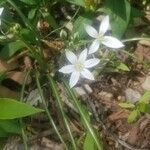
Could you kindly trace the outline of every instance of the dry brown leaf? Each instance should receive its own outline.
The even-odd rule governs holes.
[[[11,71],[13,72],[9,72],[7,75],[9,76],[7,77],[17,82],[22,85],[24,81],[26,74],[25,72],[21,72],[17,71],[19,72],[15,71]],[[28,78],[26,84],[26,85],[31,83],[32,80],[30,75],[29,77],[28,75]]]
[[[109,116],[109,120],[114,121],[121,119],[125,119],[124,118],[126,119],[128,117],[129,113],[129,111],[127,110],[121,110],[117,112],[112,114]]]
[[[4,60],[0,60],[0,72],[3,72],[12,70],[17,68],[18,66],[18,65],[17,61],[15,61],[9,64],[10,63],[6,63],[8,62]]]
[[[9,89],[4,86],[0,85],[0,97],[4,97],[11,98],[18,99],[20,94],[17,92],[15,92]]]

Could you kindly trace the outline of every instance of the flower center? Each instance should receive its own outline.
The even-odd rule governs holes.
[[[74,65],[76,70],[78,71],[82,71],[84,69],[84,65],[82,63],[78,62]]]
[[[104,36],[100,34],[100,36],[99,34],[97,38],[101,41],[102,41],[104,40]]]

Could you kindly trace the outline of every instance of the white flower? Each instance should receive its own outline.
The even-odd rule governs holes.
[[[94,37],[92,38],[96,38],[95,39],[91,45],[89,49],[89,54],[91,54],[97,51],[101,43],[108,47],[113,48],[120,48],[124,46],[121,41],[120,42],[117,38],[110,36],[104,36],[104,35],[108,29],[109,27],[109,16],[106,16],[102,21],[99,28],[99,32],[96,31],[96,29],[89,25],[85,25],[85,29],[89,36]]]
[[[1,8],[0,9],[0,26],[1,24],[1,16],[4,9],[3,7]]]
[[[74,53],[70,51],[66,51],[66,56],[69,61],[72,64],[64,66],[58,71],[63,73],[65,74],[69,74],[71,73],[70,81],[69,84],[71,88],[76,85],[76,84],[78,81],[80,76],[81,76],[85,78],[90,80],[94,80],[94,78],[93,74],[86,68],[90,68],[96,65],[100,62],[100,60],[96,58],[91,58],[93,59],[86,60],[87,58],[87,49],[83,50],[80,54],[78,58]]]

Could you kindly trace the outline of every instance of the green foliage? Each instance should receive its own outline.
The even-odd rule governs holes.
[[[50,13],[43,10],[42,12],[41,12],[43,17],[54,29],[58,28],[58,26],[54,18]]]
[[[13,99],[5,98],[0,98],[0,119],[13,119],[29,116],[40,112],[44,112],[43,111],[42,109],[38,109],[24,103],[17,101]]]
[[[140,115],[140,112],[136,109],[132,111],[128,117],[128,123],[132,123],[137,120],[137,119]]]
[[[35,17],[37,10],[37,8],[35,8],[31,9],[28,13],[28,17],[29,19],[33,19]]]
[[[0,59],[7,59],[13,56],[16,52],[25,47],[25,45],[22,41],[18,40],[18,41],[7,43],[9,44],[6,44],[0,52]]]
[[[32,31],[28,29],[24,28],[20,30],[20,37],[25,41],[27,41],[32,44],[36,44],[36,42],[37,42],[35,37],[36,37],[33,31]],[[31,37],[31,35],[32,35],[32,36]]]
[[[32,5],[36,5],[38,1],[39,3],[39,0],[21,0],[19,1],[26,3],[24,4]]]
[[[74,103],[75,109],[76,107],[79,113],[81,118],[83,119],[84,123],[85,126],[87,130],[93,139],[94,142],[96,147],[100,150],[103,150],[103,146],[99,140],[99,139],[95,133],[92,126],[90,125],[89,121],[88,121],[86,116],[85,115],[83,110],[77,98],[76,97],[75,93],[71,90],[67,83],[64,82],[65,87],[67,92],[71,99],[72,103],[73,105]]]
[[[0,83],[1,85],[2,80],[4,80],[6,76],[5,72],[0,72]]]
[[[93,16],[89,14],[84,14],[82,15],[81,15],[75,20],[74,25],[74,33],[78,33],[80,38],[81,39],[85,37],[87,35],[85,31],[84,25],[87,24],[91,24],[92,22],[91,17]]]
[[[140,103],[143,103],[141,102],[145,103],[149,103],[150,101],[150,91],[146,91],[142,97],[140,99]]]
[[[120,106],[123,108],[134,108],[136,106],[134,104],[128,103],[119,103],[119,107]]]
[[[141,115],[141,113],[150,113],[150,102],[149,104],[150,100],[150,91],[146,91],[142,97],[140,99],[138,103],[134,105],[135,104],[129,103],[119,103],[119,105],[123,108],[125,108],[132,109],[132,110],[129,115],[128,118],[128,122],[131,123],[132,123],[138,119]]]
[[[87,132],[84,142],[84,150],[96,150],[97,149],[94,142],[93,138],[89,132]]]
[[[106,0],[105,6],[108,14],[110,15],[111,19],[111,23],[112,31],[113,35],[119,38],[123,36],[123,35],[126,30],[130,20],[131,8],[131,6],[128,0],[119,0],[119,2],[118,4],[118,0]]]
[[[0,54],[0,59],[8,59],[19,53],[25,48],[30,52],[27,54],[32,60],[34,65],[33,68],[41,71],[42,76],[49,72],[54,75],[54,79],[58,80],[56,70],[59,64],[55,64],[55,60],[57,60],[56,51],[50,46],[50,49],[45,46],[42,42],[44,40],[51,40],[50,45],[52,44],[53,40],[58,38],[59,32],[62,28],[66,31],[65,42],[62,38],[58,40],[64,41],[65,49],[68,42],[69,48],[78,48],[79,46],[84,47],[88,46],[90,40],[84,41],[85,37],[89,39],[84,27],[85,24],[94,24],[99,23],[95,20],[97,16],[106,14],[110,16],[111,27],[113,35],[119,38],[123,36],[131,20],[135,17],[142,15],[142,12],[131,6],[130,0],[106,0],[102,2],[98,11],[95,10],[99,7],[95,0],[23,0],[0,0],[1,7],[6,7],[2,15],[2,22],[0,40],[1,47]],[[13,120],[13,119],[25,117],[32,115],[36,113],[43,112],[43,110],[35,108],[31,106],[13,99],[4,98],[0,98],[0,137],[7,137],[13,134],[21,134],[22,126],[18,120]],[[102,150],[103,148],[100,140],[92,126],[89,111],[86,106],[81,103],[75,96],[73,91],[65,83],[66,90],[70,96],[70,100],[76,109],[80,117],[79,121],[86,134],[82,149],[87,150]],[[59,131],[50,113],[41,88],[40,82],[37,78],[37,85],[40,95],[42,98],[49,121],[61,141],[64,145],[66,149],[71,148],[77,149],[76,142],[73,134],[70,129],[69,118],[66,113],[60,98],[55,82],[51,81],[50,86],[55,99],[58,105],[58,110],[61,114],[63,122],[66,127],[70,139],[65,143],[63,137]],[[138,119],[142,113],[150,113],[150,107],[149,103],[150,99],[150,92],[146,92],[137,104],[125,103],[120,103],[119,105],[124,108],[130,109],[131,113],[128,118],[128,122],[131,123]],[[130,71],[130,67],[120,61],[116,58],[111,61],[112,65],[110,70],[108,67],[109,73],[111,69],[115,72]],[[52,60],[45,60],[43,54],[43,49],[49,49],[52,56]],[[68,22],[73,24],[73,31],[69,33],[65,26]],[[1,72],[0,75],[0,83],[5,77],[6,73]],[[40,21],[40,27],[36,28]],[[58,51],[58,55],[64,51]],[[59,8],[65,8],[63,11]],[[11,38],[7,37],[12,34]],[[70,43],[70,39],[74,39]],[[41,81],[45,83],[45,79]],[[45,31],[45,24],[46,26],[46,34]],[[48,34],[47,31],[47,25],[48,27]],[[24,139],[24,133],[22,133]],[[72,142],[72,145],[69,143]]]
[[[130,71],[130,70],[127,65],[126,65],[123,63],[119,63],[116,68],[119,72],[119,70],[126,71]]]
[[[66,1],[80,6],[85,7],[85,3],[84,0],[66,0]]]
[[[20,123],[16,120],[0,120],[0,129],[3,133],[3,135],[1,136],[1,133],[0,136],[1,137],[4,136],[5,135],[6,136],[10,134],[21,134],[21,128]]]

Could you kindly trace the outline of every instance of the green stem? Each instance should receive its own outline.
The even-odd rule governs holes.
[[[47,75],[50,85],[51,89],[52,87],[53,94],[55,98],[56,99],[60,110],[65,124],[66,128],[67,129],[71,139],[74,150],[77,150],[76,144],[74,140],[73,136],[71,132],[71,130],[68,123],[66,116],[63,110],[62,103],[61,105],[61,100],[58,93],[56,89],[56,84],[50,75]]]
[[[68,148],[61,135],[59,132],[60,131],[56,128],[58,127],[56,126],[54,121],[47,107],[46,101],[44,97],[43,93],[39,80],[39,72],[36,71],[35,76],[36,74],[36,81],[39,92],[40,95],[42,100],[43,100],[43,104],[45,108],[45,110],[46,112],[50,123],[53,127],[60,140],[63,144],[64,145],[66,150],[68,150]]]
[[[27,141],[27,137],[24,130],[23,126],[23,122],[22,118],[20,119],[19,120],[19,121],[21,125],[22,129],[21,128],[22,137],[24,145],[25,150],[28,150]],[[25,88],[25,86],[27,82],[27,80],[29,76],[31,70],[29,69],[26,73],[22,87],[20,97],[20,101],[23,101],[24,94]],[[26,69],[25,70],[26,72]]]
[[[84,115],[84,114],[81,107],[80,106],[80,105],[77,98],[76,97],[74,93],[70,88],[67,83],[66,84],[63,80],[63,82],[66,88],[68,93],[72,99],[74,104],[75,104],[84,122],[86,126],[86,127],[89,131],[94,140],[96,145],[98,149],[99,150],[103,150],[102,144],[100,143],[95,133],[90,125],[88,121]]]

